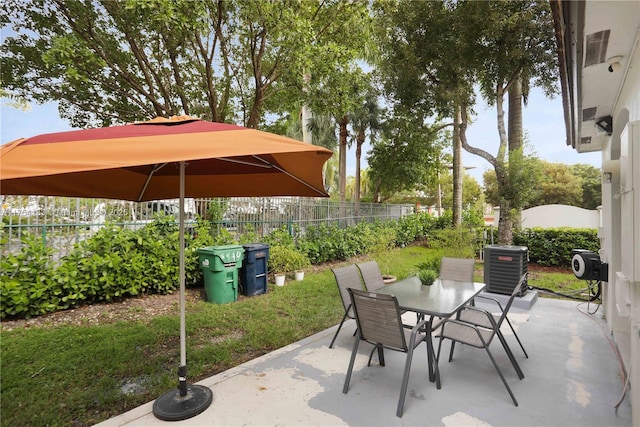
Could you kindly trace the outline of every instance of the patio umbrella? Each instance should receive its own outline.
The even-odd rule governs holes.
[[[187,386],[186,373],[184,231],[184,197],[271,196],[288,195],[325,197],[321,167],[332,154],[330,150],[273,134],[228,124],[208,122],[187,116],[167,118],[158,118],[142,123],[38,135],[30,138],[17,140],[0,147],[0,193],[6,195],[40,195],[115,199],[137,201],[180,198],[179,214],[180,348],[179,384],[177,389],[167,392],[154,402],[154,415],[163,420],[177,420],[189,418],[202,412],[211,404],[213,396],[208,388],[196,385]]]

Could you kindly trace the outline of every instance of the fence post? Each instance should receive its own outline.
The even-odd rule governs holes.
[[[43,224],[42,227],[42,236],[43,244],[46,248],[46,224]]]

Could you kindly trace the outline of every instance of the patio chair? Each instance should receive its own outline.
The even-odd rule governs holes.
[[[474,269],[475,263],[474,259],[446,257],[442,257],[440,267],[439,278],[445,280],[450,280],[468,282],[473,282]],[[439,317],[433,318],[432,329],[434,330],[438,329],[444,319]],[[473,306],[473,299],[471,303]]]
[[[475,260],[473,259],[443,257],[441,260],[439,276],[442,279],[459,281],[472,282],[474,273]]]
[[[492,328],[492,325],[485,313],[474,310],[461,310],[458,317],[462,321],[486,328]],[[491,314],[496,324],[499,320],[501,315],[504,311],[504,309],[500,302],[495,298],[484,295],[477,295],[476,298],[480,298],[486,300],[494,302],[498,306],[500,314]],[[505,320],[511,330],[526,358],[528,358],[528,355],[521,341],[507,315],[504,320]],[[521,282],[516,286],[517,290],[521,288],[523,282]],[[511,295],[510,300],[514,299],[515,295]]]
[[[363,286],[360,274],[358,268],[354,265],[348,265],[348,266],[331,269],[336,279],[337,284],[343,306],[345,311],[344,315],[336,332],[334,335],[329,348],[332,348],[343,324],[347,318],[355,319],[348,290],[349,288],[353,288],[362,290]]]
[[[465,311],[474,311],[487,319],[486,321],[490,326],[489,328],[470,323],[457,319],[450,318],[443,321],[439,334],[439,342],[436,360],[439,361],[442,342],[445,338],[451,340],[451,348],[448,362],[452,361],[456,341],[473,347],[485,349],[498,373],[510,396],[515,406],[519,406],[517,400],[495,360],[489,348],[493,338],[497,336],[514,368],[520,379],[524,379],[524,375],[503,336],[500,330],[500,326],[505,319],[515,297],[520,291],[520,289],[526,278],[527,273],[524,273],[517,284],[497,321],[492,313],[474,306],[465,306],[460,313],[461,320]]]
[[[396,415],[402,417],[414,349],[424,342],[426,347],[425,334],[420,333],[427,321],[423,320],[409,330],[403,325],[397,300],[395,296],[353,289],[349,289],[357,325],[357,333],[343,389],[343,393],[347,395],[352,372],[360,341],[365,341],[375,346],[373,350],[378,350],[378,358],[381,366],[385,366],[384,355],[384,349],[402,352],[406,353],[406,358],[401,389],[399,397]],[[373,351],[372,350],[367,366],[370,366]]]
[[[379,266],[376,261],[367,261],[369,262],[358,263],[356,264],[361,274],[364,281],[365,289],[369,291],[375,291],[379,289],[385,285],[383,279]]]

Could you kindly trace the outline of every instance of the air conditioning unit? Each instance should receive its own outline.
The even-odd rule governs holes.
[[[510,295],[519,281],[522,275],[527,272],[528,256],[528,247],[524,246],[500,245],[489,245],[484,247],[484,281],[487,285],[486,290],[489,292]],[[519,295],[521,296],[527,285],[526,280],[522,286]]]

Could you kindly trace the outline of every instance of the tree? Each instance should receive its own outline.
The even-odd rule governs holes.
[[[482,193],[482,189],[476,179],[467,173],[465,173],[463,179],[463,189],[462,200],[463,208],[475,208],[479,201],[483,201]],[[440,186],[443,194],[442,201],[443,207],[446,209],[450,209],[453,205],[453,177],[452,173],[441,175]]]
[[[584,202],[583,177],[574,173],[574,166],[569,166],[565,164],[548,162],[536,159],[529,162],[527,175],[533,179],[529,186],[532,190],[527,202],[522,208],[527,208],[551,204],[560,204],[595,209],[595,207],[587,207]],[[485,194],[488,202],[494,204],[499,200],[497,185],[494,171],[488,171],[484,173]],[[581,165],[588,174],[593,172],[590,168],[595,169],[599,186],[599,171],[595,168],[585,165]]]
[[[352,31],[361,28],[369,21],[367,3],[354,0],[331,0],[320,2],[313,0],[284,0],[280,2],[247,1],[127,0],[117,2],[106,0],[87,1],[71,0],[8,0],[2,9],[0,22],[10,23],[14,33],[2,42],[1,79],[2,87],[13,95],[37,102],[58,101],[61,116],[77,127],[139,121],[157,116],[188,114],[215,121],[240,123],[250,127],[259,127],[266,110],[278,113],[289,109],[304,96],[301,76],[304,70],[312,70],[316,82],[323,82],[344,64],[348,64],[358,58],[367,35],[365,31]]]
[[[454,190],[453,221],[455,225],[461,224],[462,192],[462,144],[460,134],[463,109],[474,102],[473,79],[473,69],[470,65],[471,53],[464,35],[468,33],[465,29],[466,24],[456,12],[456,2],[419,2],[408,0],[401,0],[396,2],[380,2],[376,9],[378,20],[378,43],[381,50],[379,66],[386,91],[392,103],[400,103],[414,114],[426,120],[436,114],[440,118],[451,118],[451,122],[444,126],[453,126],[452,138]]]
[[[349,114],[363,103],[364,88],[367,87],[368,78],[359,65],[355,64],[346,64],[341,66],[330,76],[305,93],[305,105],[309,105],[314,114],[322,113],[330,115],[338,126],[339,164],[339,195],[341,203],[346,200],[346,157],[349,140],[348,136]],[[344,217],[344,206],[341,205],[340,217]],[[311,79],[312,81],[316,78],[314,73]]]
[[[352,127],[355,133],[355,137],[356,149],[355,153],[356,161],[354,197],[353,196],[355,216],[359,216],[359,206],[361,195],[361,163],[362,147],[365,141],[367,129],[369,131],[373,144],[373,138],[380,129],[380,117],[382,113],[382,109],[378,106],[376,90],[370,85],[365,88],[364,101],[361,105],[357,106],[349,116]]]
[[[536,195],[529,204],[529,207],[551,204],[563,204],[573,206],[580,206],[582,202],[582,191],[580,178],[572,174],[568,166],[564,164],[541,161],[542,172],[540,175],[540,179],[536,187],[537,188]]]
[[[442,141],[437,138],[438,134],[416,122],[414,117],[394,116],[383,124],[381,137],[373,146],[367,158],[369,166],[369,177],[373,190],[373,202],[382,202],[398,192],[405,190],[414,190],[417,185],[422,185],[435,180],[439,153],[441,149]]]
[[[585,164],[576,164],[569,167],[570,172],[574,175],[580,178],[582,190],[582,201],[580,205],[583,208],[592,210],[595,209],[602,204],[602,196],[601,192],[602,188],[601,183],[601,169]]]
[[[468,1],[460,3],[459,9],[476,41],[472,46],[476,69],[482,94],[488,101],[496,105],[499,148],[495,156],[484,150],[471,146],[466,139],[466,117],[462,121],[461,139],[464,149],[485,159],[495,168],[498,201],[500,206],[500,218],[498,236],[498,244],[511,244],[514,219],[519,211],[527,202],[527,186],[532,179],[526,175],[526,157],[523,153],[521,128],[521,106],[520,99],[525,99],[530,85],[535,84],[542,87],[550,96],[556,89],[556,77],[553,72],[556,68],[555,42],[553,38],[553,27],[549,6],[546,2],[531,1],[509,2],[479,2]],[[504,120],[504,96],[510,94],[510,115],[512,122],[509,126],[510,138]],[[462,109],[464,116],[468,110]]]

